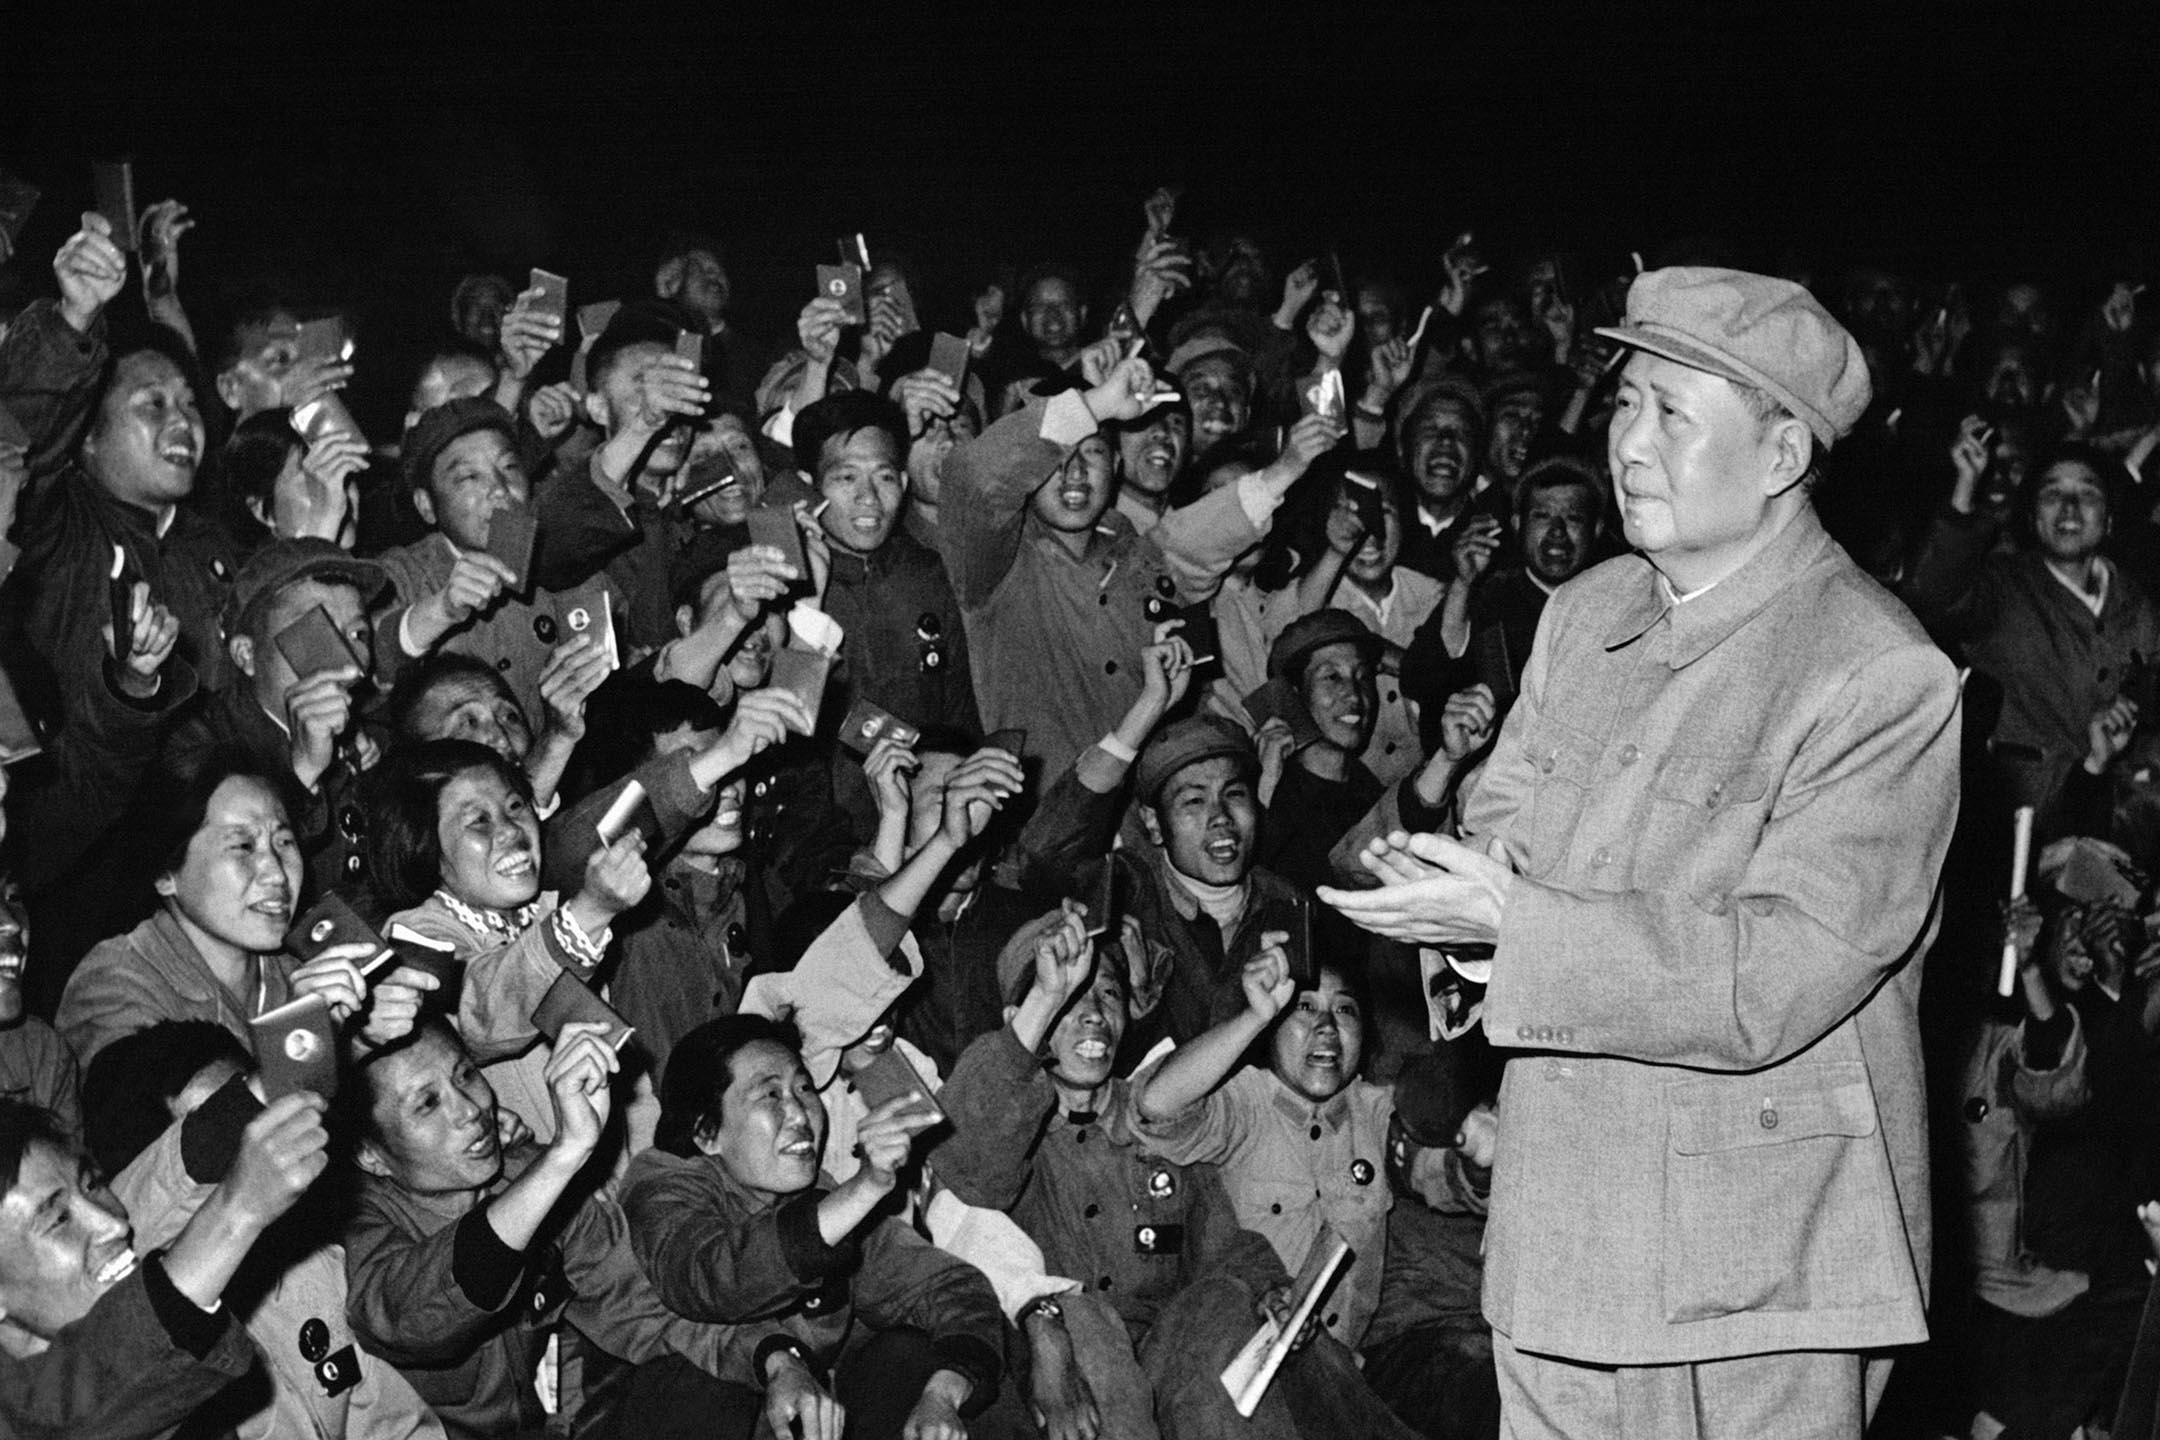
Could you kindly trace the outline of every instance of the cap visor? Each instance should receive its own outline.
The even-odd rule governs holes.
[[[1628,347],[1643,350],[1683,365],[1744,385],[1761,386],[1761,378],[1746,373],[1727,358],[1713,351],[1663,333],[1630,326],[1598,327],[1593,333]]]

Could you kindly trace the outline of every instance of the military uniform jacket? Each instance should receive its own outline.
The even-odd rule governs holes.
[[[1641,557],[1614,559],[1561,588],[1545,611],[1519,700],[1465,809],[1471,843],[1504,840],[1520,871],[1502,919],[1484,1023],[1494,1044],[1513,1048],[1503,1082],[1484,1309],[1521,1350],[1604,1364],[1651,1365],[1799,1349],[1851,1350],[1921,1341],[1930,1238],[1924,1092],[1916,1014],[1923,932],[1957,807],[1957,686],[1951,666],[1898,603],[1860,571],[1805,509],[1737,572],[1683,603]]]

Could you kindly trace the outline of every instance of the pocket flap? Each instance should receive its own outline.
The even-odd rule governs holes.
[[[1766,765],[1728,757],[1675,755],[1666,757],[1651,784],[1657,797],[1709,811],[1728,805],[1760,802],[1769,787],[1770,769]]]
[[[1698,1155],[1781,1144],[1804,1139],[1828,1136],[1855,1138],[1873,1134],[1877,1127],[1876,1108],[1863,1066],[1852,1061],[1795,1070],[1676,1083],[1666,1091],[1671,1149],[1680,1155]]]

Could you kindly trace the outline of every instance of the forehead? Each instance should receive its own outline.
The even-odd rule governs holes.
[[[1236,756],[1215,756],[1184,767],[1167,782],[1162,793],[1165,801],[1215,794],[1232,787],[1248,785],[1247,768]]]
[[[1424,431],[1470,429],[1473,424],[1472,412],[1464,402],[1454,397],[1440,397],[1428,401],[1421,405],[1415,415],[1412,429]]]
[[[494,676],[475,673],[454,673],[437,680],[425,693],[421,701],[422,708],[445,714],[468,705],[511,701],[511,697]]]
[[[441,812],[448,813],[469,806],[504,806],[513,798],[513,792],[500,776],[490,769],[477,767],[461,772],[450,780],[442,790],[439,805]]]
[[[71,1193],[80,1190],[82,1165],[76,1156],[43,1140],[32,1140],[24,1148],[16,1180],[0,1203],[0,1211],[19,1224],[38,1209],[55,1193]]]
[[[1241,386],[1242,377],[1235,361],[1227,356],[1208,356],[1191,362],[1179,378],[1185,387],[1205,386],[1210,387]]]
[[[2050,466],[2040,479],[2037,492],[2052,492],[2062,497],[2074,492],[2083,492],[2091,497],[2105,501],[2107,494],[2105,483],[2082,461],[2064,460]]]
[[[185,376],[170,359],[155,350],[142,350],[124,356],[117,364],[110,393],[123,395],[142,388],[160,386],[186,388]]]
[[[254,320],[236,327],[235,334],[241,348],[250,351],[259,350],[274,342],[296,339],[300,326],[296,316],[287,311],[276,311],[266,317]]]
[[[805,1073],[799,1055],[775,1041],[760,1039],[751,1041],[735,1052],[730,1065],[731,1080],[729,1088],[731,1092],[751,1089],[775,1078],[786,1080]]]
[[[1354,992],[1345,984],[1342,976],[1333,968],[1322,968],[1315,985],[1301,990],[1300,995],[1315,995],[1330,1003],[1338,998],[1355,1000]]]
[[[278,798],[259,780],[251,776],[231,776],[219,784],[206,807],[202,829],[207,830],[215,827],[286,824],[285,810]]]
[[[1733,385],[1723,377],[1643,350],[1634,350],[1621,372],[1621,384],[1686,399],[1704,405],[1715,405],[1721,401],[1740,409],[1741,403]]]
[[[362,1068],[371,1076],[372,1091],[378,1099],[403,1095],[449,1075],[465,1057],[460,1047],[438,1029],[431,1026],[424,1029],[412,1043],[395,1049]]]
[[[1371,668],[1366,649],[1355,641],[1343,640],[1321,646],[1312,653],[1307,668],[1308,677],[1325,671],[1340,672]]]
[[[1025,302],[1029,307],[1060,303],[1071,304],[1076,300],[1077,291],[1064,277],[1052,275],[1039,278],[1029,287]]]
[[[444,448],[435,461],[433,475],[439,478],[462,466],[489,465],[511,454],[510,440],[496,429],[485,429],[459,437]]]
[[[822,447],[820,470],[821,477],[829,470],[849,464],[897,465],[898,461],[897,449],[890,434],[880,428],[868,427],[829,438]]]
[[[1588,485],[1571,481],[1539,488],[1532,492],[1526,512],[1533,516],[1588,516],[1594,513],[1599,501]]]

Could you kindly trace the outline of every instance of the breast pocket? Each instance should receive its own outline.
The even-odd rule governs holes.
[[[1662,1284],[1665,1315],[1676,1323],[1744,1312],[1846,1308],[1887,1302],[1899,1294],[1888,1166],[1878,1139],[1875,1101],[1863,1066],[1855,1061],[1781,1067],[1761,1075],[1680,1082],[1667,1086],[1668,1144],[1662,1224]]]
[[[1590,738],[1558,724],[1548,723],[1534,735],[1526,748],[1534,775],[1527,825],[1530,849],[1523,869],[1535,878],[1561,871],[1583,814],[1598,765],[1600,747]]]
[[[1635,856],[1632,883],[1639,888],[1724,893],[1735,886],[1754,852],[1767,815],[1771,767],[1750,758],[1718,755],[1668,755],[1661,762],[1651,784],[1650,802]]]

